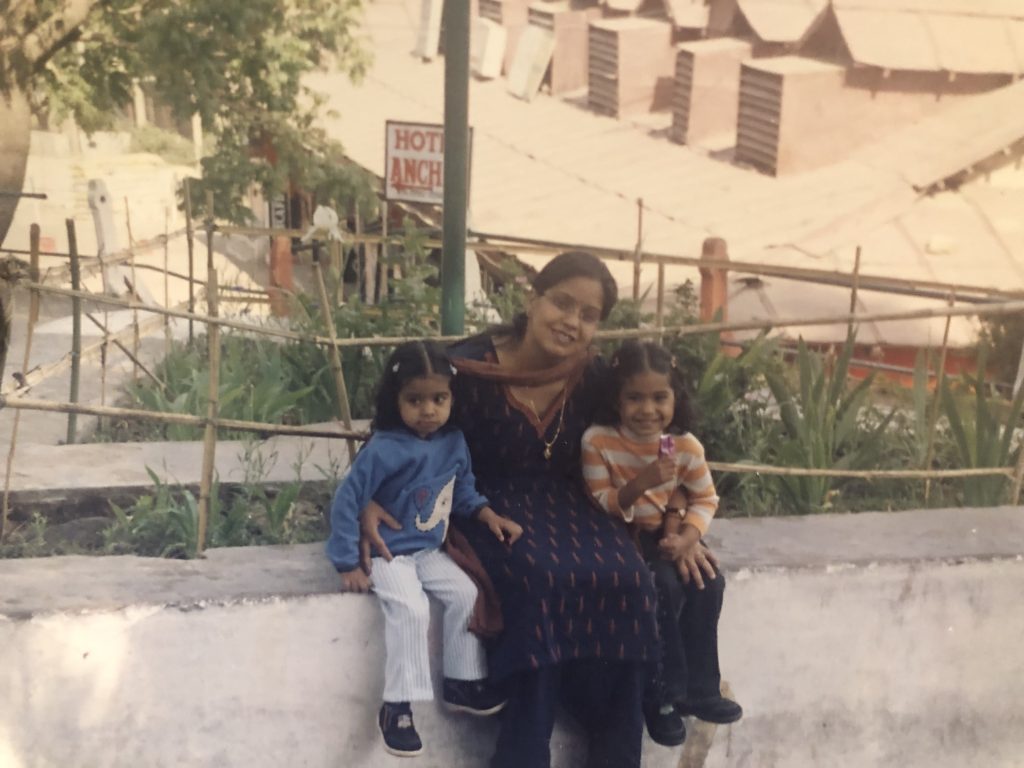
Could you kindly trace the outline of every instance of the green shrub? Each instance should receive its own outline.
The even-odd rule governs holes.
[[[785,376],[777,370],[766,370],[766,379],[777,404],[786,439],[778,442],[772,454],[775,464],[782,466],[850,470],[880,467],[880,440],[895,412],[880,417],[868,401],[873,376],[868,376],[851,388],[848,384],[849,365],[854,348],[855,336],[852,329],[837,358],[827,362],[822,354],[811,353],[801,339],[798,346],[798,362],[795,386],[791,385]],[[832,508],[833,490],[837,484],[835,477],[779,476],[773,480],[792,512],[804,514]]]
[[[1011,402],[1004,401],[986,380],[987,346],[981,345],[977,364],[978,375],[963,374],[958,388],[946,380],[941,390],[941,401],[958,454],[960,466],[969,468],[992,467],[1007,467],[1013,463],[1015,454],[1021,450],[1019,442],[1015,452],[1013,448],[1014,432],[1019,428],[1024,398],[1023,386]],[[1002,476],[965,478],[963,482],[963,501],[970,506],[992,506],[1004,503],[1009,486],[1009,478]]]

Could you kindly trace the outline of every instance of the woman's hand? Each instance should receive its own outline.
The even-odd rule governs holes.
[[[368,575],[372,571],[371,559],[373,555],[372,550],[376,550],[377,554],[387,561],[391,561],[393,557],[380,534],[379,526],[383,523],[394,530],[401,530],[401,524],[389,513],[371,499],[360,515],[360,540],[359,544],[360,558],[360,564]]]
[[[513,544],[521,537],[523,530],[519,524],[505,517],[499,515],[489,507],[485,506],[477,513],[477,519],[491,530],[499,540],[509,545]]]
[[[683,583],[688,584],[693,580],[698,589],[704,589],[704,577],[711,579],[716,578],[717,558],[700,540],[700,531],[693,526],[685,524],[680,534],[667,534],[659,543],[659,551],[663,558],[674,561]]]
[[[342,591],[347,592],[365,593],[370,591],[371,583],[369,578],[362,568],[358,566],[350,571],[341,572]]]

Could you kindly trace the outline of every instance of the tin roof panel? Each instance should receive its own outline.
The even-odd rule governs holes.
[[[869,0],[834,0],[833,11],[844,40],[855,62],[894,70],[935,71],[988,74],[1016,74],[1023,71],[1024,57],[1024,3],[1016,3],[1013,7],[981,2],[977,5],[931,0],[924,2],[876,3]]]
[[[739,7],[750,26],[761,39],[767,42],[790,43],[800,41],[827,7],[827,0],[738,0]]]
[[[918,14],[894,13],[872,9],[834,7],[833,11],[845,43],[853,59],[856,63],[894,70],[937,71],[942,68],[923,18]]]

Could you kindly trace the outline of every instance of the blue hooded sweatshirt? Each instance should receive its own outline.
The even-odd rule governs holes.
[[[392,555],[407,554],[441,545],[446,535],[450,515],[471,516],[488,504],[488,500],[476,491],[467,444],[460,430],[444,429],[423,438],[404,430],[375,432],[357,455],[348,474],[335,493],[331,509],[331,533],[326,545],[327,555],[338,571],[352,570],[358,565],[359,515],[372,498],[403,526],[398,532],[383,524],[379,530]]]

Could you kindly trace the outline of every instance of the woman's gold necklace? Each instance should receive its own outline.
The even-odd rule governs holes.
[[[564,387],[562,391],[562,402],[559,411],[559,417],[555,432],[550,441],[546,440],[541,436],[542,443],[544,444],[544,451],[543,453],[545,460],[550,460],[552,453],[552,449],[559,436],[563,426],[567,395],[567,388]],[[527,396],[528,400],[536,418],[540,422],[540,416],[532,396]]]

